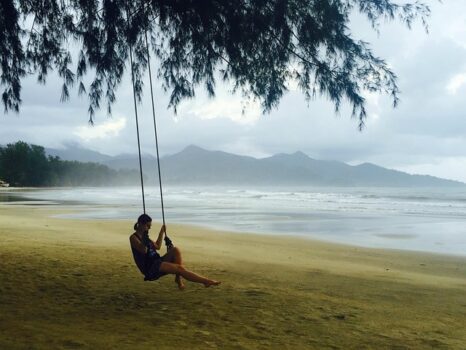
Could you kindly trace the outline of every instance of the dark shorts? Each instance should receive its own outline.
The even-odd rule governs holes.
[[[154,259],[151,263],[151,264],[147,270],[145,276],[145,280],[156,280],[165,275],[167,274],[165,273],[160,271],[160,266],[163,261],[164,261],[164,257],[160,257],[156,259]]]

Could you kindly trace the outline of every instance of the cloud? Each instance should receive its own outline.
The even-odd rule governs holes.
[[[261,111],[260,104],[252,101],[245,101],[235,96],[229,97],[219,97],[206,101],[191,103],[189,107],[189,112],[185,110],[188,113],[190,113],[202,120],[217,119],[215,118],[228,119],[236,123],[243,125],[251,125],[255,124],[262,114]]]
[[[451,95],[455,95],[460,88],[464,85],[466,84],[466,73],[459,73],[461,74],[457,74],[451,78],[446,87],[447,92]]]
[[[443,24],[443,29],[444,35],[452,40],[465,49],[466,49],[466,14],[464,4],[464,0],[456,0],[456,4],[455,4],[454,0],[451,5],[457,5],[455,16],[449,16],[449,21]],[[450,8],[452,11],[453,9],[451,6]]]
[[[117,137],[122,129],[124,129],[126,125],[126,117],[119,117],[115,119],[108,120],[98,125],[93,126],[89,125],[85,126],[79,126],[72,132],[84,141],[87,142],[97,139],[104,139],[108,138]]]

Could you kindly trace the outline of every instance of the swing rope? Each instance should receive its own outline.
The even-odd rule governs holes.
[[[165,222],[164,207],[162,186],[160,161],[159,152],[158,142],[157,127],[155,112],[155,107],[153,91],[152,77],[150,59],[150,53],[148,40],[147,33],[147,29],[145,32],[145,38],[147,57],[149,77],[150,89],[151,97],[152,111],[154,130],[154,135],[156,147],[157,163],[159,183],[160,197],[161,201],[161,205],[163,224],[165,227]],[[165,236],[164,238],[167,249],[173,247],[172,243],[165,230]]]
[[[155,106],[153,92],[152,75],[151,70],[150,57],[148,41],[147,35],[147,31],[145,31],[145,38],[147,55],[149,78],[151,97],[152,111],[154,130],[154,135],[156,147],[157,160],[158,170],[159,185],[161,202],[163,225],[165,225],[164,204],[163,199],[163,195],[161,177],[161,172],[159,156],[158,139],[157,131],[157,127],[155,115]]]
[[[165,227],[165,222],[164,207],[162,186],[160,161],[158,143],[157,128],[156,124],[155,107],[153,91],[152,77],[150,60],[149,45],[147,35],[147,29],[145,32],[145,39],[148,65],[150,86],[152,110],[154,130],[154,134],[156,146],[159,184],[161,204],[163,224]],[[139,165],[141,185],[143,208],[143,212],[146,213],[144,189],[142,162],[140,140],[139,126],[135,83],[132,53],[132,46],[130,42],[129,46],[131,73],[134,105],[136,125],[137,139],[138,147]],[[174,246],[167,234],[165,229],[164,233],[165,235],[164,239],[167,250]],[[129,24],[130,19],[129,10],[127,7],[127,11],[128,33],[130,29]]]
[[[136,99],[134,71],[132,53],[132,46],[129,42],[129,48],[130,58],[132,85],[134,105],[136,128],[138,148],[139,165],[140,175],[141,188],[142,194],[143,212],[145,215],[146,211],[145,203],[144,186],[143,176],[142,161],[141,153],[140,138],[138,118],[137,101]],[[127,7],[127,11],[128,32],[130,31],[129,22],[130,19],[129,14],[129,10]]]

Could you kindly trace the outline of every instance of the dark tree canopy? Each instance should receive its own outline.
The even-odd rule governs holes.
[[[44,147],[36,145],[32,145],[19,141],[13,144],[9,144],[4,147],[0,146],[0,179],[4,180],[14,186],[32,186],[36,187],[47,186],[101,186],[124,185],[133,185],[138,183],[139,177],[139,173],[134,170],[126,169],[114,170],[102,164],[88,162],[84,163],[82,162],[61,160],[59,157],[47,156]]]
[[[79,94],[87,94],[89,101],[90,123],[95,112],[105,102],[109,113],[115,100],[115,93],[129,64],[130,46],[132,50],[133,66],[137,96],[141,98],[143,82],[148,60],[146,44],[148,38],[151,56],[158,61],[157,76],[170,94],[169,106],[175,109],[181,100],[194,97],[196,89],[202,84],[213,97],[218,76],[231,84],[247,98],[259,100],[265,113],[275,107],[286,90],[286,81],[295,80],[307,100],[321,94],[330,99],[338,111],[342,101],[347,99],[362,128],[365,117],[365,102],[362,94],[365,90],[390,94],[395,106],[398,100],[396,77],[384,60],[375,56],[367,43],[353,38],[348,27],[351,14],[357,12],[365,15],[376,31],[381,20],[398,19],[410,26],[414,19],[420,19],[424,24],[430,10],[425,4],[412,0],[405,0],[403,4],[387,0],[50,0],[1,0],[0,5],[0,82],[5,110],[18,110],[21,102],[21,80],[32,74],[37,76],[39,82],[44,83],[50,70],[56,70],[63,80],[61,100],[67,100],[71,86],[77,86]],[[88,72],[92,77],[92,81],[87,87],[82,80]]]

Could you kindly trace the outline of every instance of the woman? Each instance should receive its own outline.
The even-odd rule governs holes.
[[[148,233],[151,227],[152,220],[150,216],[146,214],[142,214],[134,226],[135,231],[130,237],[130,242],[134,259],[138,268],[144,275],[146,280],[155,280],[167,274],[176,274],[175,281],[181,291],[185,288],[182,277],[190,281],[204,284],[205,287],[219,285],[221,282],[209,279],[187,270],[183,267],[181,254],[179,249],[175,247],[171,247],[165,255],[161,257],[157,252],[161,248],[164,232],[165,234],[165,225],[161,227],[157,240],[154,242],[149,238]]]

